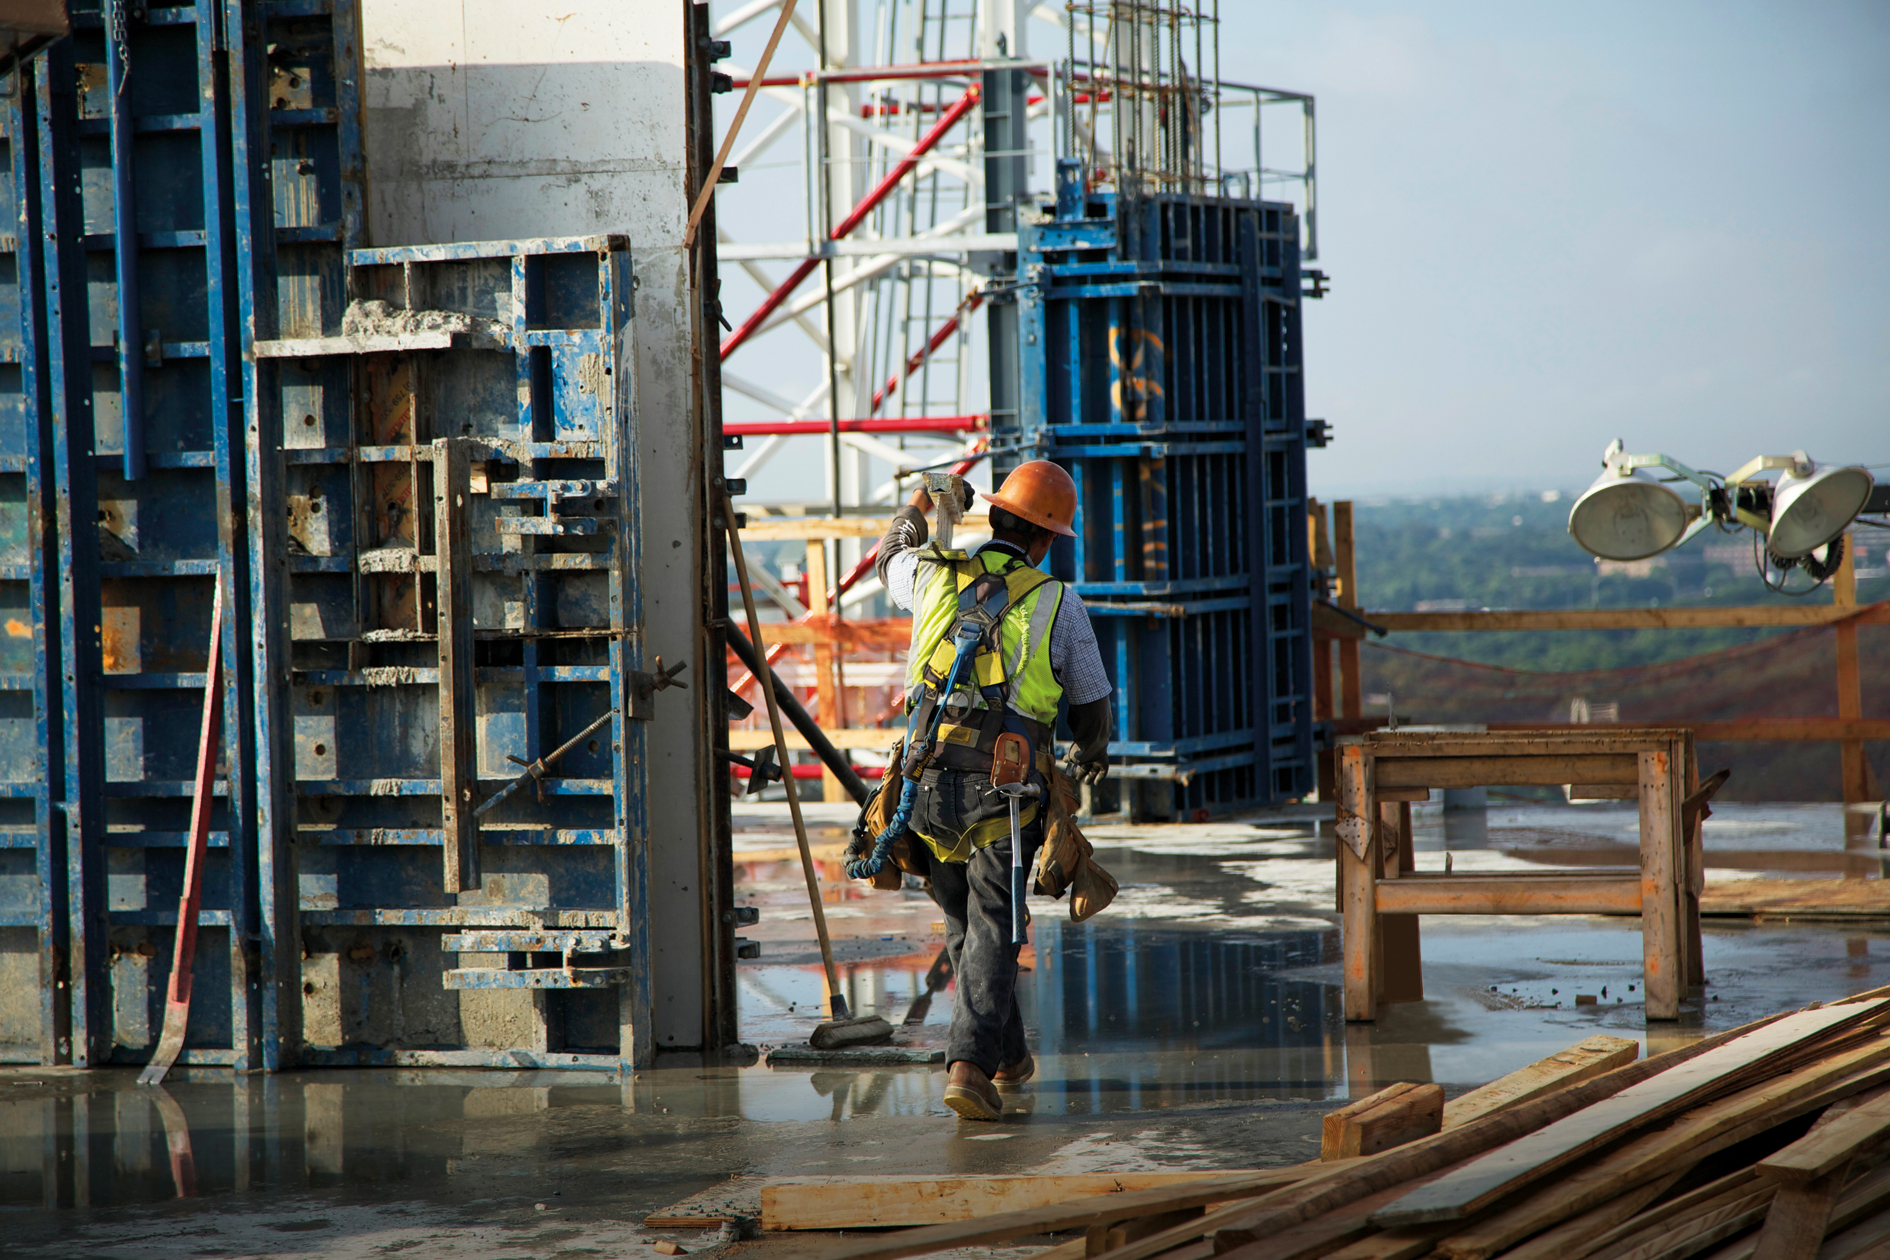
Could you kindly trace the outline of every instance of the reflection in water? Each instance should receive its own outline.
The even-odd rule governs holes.
[[[1105,1109],[1102,1094],[1122,1094],[1109,1108],[1167,1105],[1192,1098],[1327,1097],[1343,1056],[1334,1037],[1343,1022],[1338,986],[1279,973],[1337,959],[1338,935],[1332,929],[1240,936],[1141,927],[1132,920],[1111,925],[1073,924],[1046,916],[1037,926],[1037,973],[1019,992],[1038,1053],[1079,1063],[1084,1056],[1109,1055],[1087,1076],[1068,1070],[1061,1084],[1070,1110]]]

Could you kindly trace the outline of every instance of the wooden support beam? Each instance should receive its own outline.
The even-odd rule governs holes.
[[[1392,632],[1479,631],[1547,631],[1698,628],[1795,627],[1827,625],[1853,618],[1860,624],[1890,624],[1890,602],[1881,602],[1862,608],[1827,605],[1770,605],[1737,607],[1562,610],[1520,610],[1419,613],[1371,611],[1361,613],[1368,620]]]
[[[1327,1114],[1323,1119],[1320,1159],[1326,1161],[1373,1154],[1440,1131],[1445,1097],[1441,1085],[1401,1082]]]
[[[1686,995],[1682,909],[1678,895],[1681,866],[1680,810],[1684,769],[1667,750],[1638,753],[1640,782],[1641,924],[1643,941],[1645,1014],[1648,1020],[1678,1019],[1680,1003]]]
[[[741,531],[744,541],[828,541],[839,539],[877,538],[886,533],[895,518],[890,516],[826,517],[764,517],[751,514]],[[964,514],[957,526],[959,533],[989,532],[988,514]]]
[[[1379,915],[1464,914],[1495,915],[1570,914],[1636,915],[1642,912],[1642,878],[1631,874],[1611,877],[1584,872],[1565,874],[1528,872],[1486,876],[1419,874],[1377,883],[1374,900]]]
[[[1333,504],[1333,542],[1337,584],[1336,601],[1340,607],[1355,612],[1361,608],[1358,594],[1353,505],[1351,501],[1338,501]],[[1362,717],[1359,641],[1356,637],[1337,638],[1340,672],[1340,717],[1351,718]]]
[[[816,677],[817,704],[816,719],[824,727],[840,728],[844,722],[840,701],[840,692],[835,675],[836,653],[831,640],[816,641],[813,652]],[[826,543],[811,539],[806,545],[806,566],[809,612],[812,617],[824,619],[829,612]],[[851,797],[835,775],[823,767],[822,776],[823,800],[829,803],[849,801]]]
[[[1855,721],[1862,718],[1862,695],[1858,653],[1857,625],[1853,620],[1838,623],[1835,630],[1837,704],[1839,719]],[[1840,743],[1841,785],[1845,804],[1861,803],[1871,798],[1868,767],[1861,739],[1847,738]],[[1856,607],[1856,587],[1853,539],[1847,534],[1839,568],[1832,578],[1834,607],[1848,609]]]
[[[1373,1021],[1378,995],[1378,910],[1374,892],[1378,858],[1370,764],[1362,747],[1350,743],[1340,747],[1338,768],[1340,796],[1339,809],[1338,879],[1344,960],[1344,1014],[1347,1021]]]
[[[883,753],[902,737],[903,731],[873,728],[846,728],[842,729],[828,729],[823,731],[835,748],[851,750],[861,750]],[[769,730],[731,729],[728,733],[730,750],[742,752],[751,751],[773,746],[773,735]],[[785,736],[790,749],[807,749],[809,745],[805,739],[796,732],[788,731]]]
[[[475,696],[473,582],[470,511],[472,439],[444,438],[433,442],[433,480],[435,512],[439,754],[443,843],[443,886],[451,894],[480,887],[473,793],[477,770],[475,759]]]
[[[1417,914],[1385,913],[1380,906],[1378,940],[1380,993],[1377,1001],[1384,1005],[1424,1000],[1420,922]],[[1394,881],[1415,872],[1414,840],[1411,823],[1411,807],[1409,801],[1387,800],[1381,792],[1378,796],[1379,806],[1382,880]]]
[[[1637,1060],[1640,1051],[1638,1041],[1603,1034],[1590,1037],[1563,1051],[1529,1065],[1447,1103],[1442,1114],[1442,1127],[1449,1128],[1551,1091],[1568,1086]]]
[[[1375,758],[1375,782],[1387,788],[1437,788],[1526,785],[1557,786],[1577,782],[1588,784],[1633,784],[1637,782],[1636,753],[1559,755],[1553,754],[1521,755],[1407,757],[1381,755]]]

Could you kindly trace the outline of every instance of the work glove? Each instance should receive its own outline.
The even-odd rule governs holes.
[[[1094,786],[1101,783],[1107,775],[1108,763],[1106,752],[1087,760],[1078,760],[1078,750],[1073,746],[1062,767],[1064,776],[1073,784],[1079,786],[1087,785]]]

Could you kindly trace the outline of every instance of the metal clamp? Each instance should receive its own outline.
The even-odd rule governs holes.
[[[631,720],[649,721],[654,718],[653,698],[656,693],[671,687],[687,689],[688,685],[676,676],[688,667],[686,660],[666,669],[659,655],[653,659],[652,671],[632,670],[628,672],[628,702],[627,715]]]

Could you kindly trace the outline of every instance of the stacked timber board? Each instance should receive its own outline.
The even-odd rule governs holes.
[[[1437,1110],[1431,1092],[1406,1086],[1345,1109],[1328,1133],[1322,1162],[1113,1193],[837,1243],[822,1253],[837,1260],[886,1260],[1075,1231],[1079,1236],[1040,1253],[1044,1258],[1106,1254],[1114,1260],[1190,1260],[1224,1254],[1242,1260],[1494,1260],[1684,1260],[1848,1259],[1890,1253],[1890,994],[1882,989],[1841,1003],[1775,1016],[1636,1063],[1600,1037]],[[1430,1133],[1374,1154],[1347,1155],[1372,1143],[1345,1134],[1348,1123],[1389,1132],[1383,1109],[1402,1100]]]

